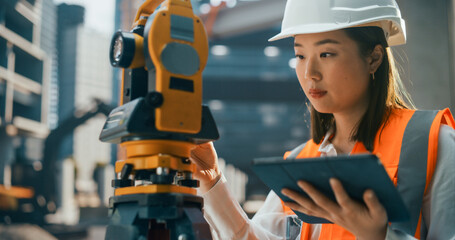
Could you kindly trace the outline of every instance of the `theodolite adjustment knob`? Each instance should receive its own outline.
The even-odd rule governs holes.
[[[163,104],[164,98],[163,100],[163,96],[160,92],[152,91],[154,92],[150,92],[146,95],[145,100],[146,104],[153,108],[157,108],[161,106]]]

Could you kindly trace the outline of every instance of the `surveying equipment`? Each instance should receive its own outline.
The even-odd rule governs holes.
[[[115,32],[111,43],[110,58],[112,66],[123,68],[121,104],[111,112],[100,135],[100,141],[120,144],[126,151],[126,159],[119,159],[115,165],[116,179],[111,183],[115,189],[114,196],[110,198],[110,221],[106,234],[106,239],[120,239],[124,240],[143,239],[176,240],[211,239],[210,230],[202,215],[203,199],[195,194],[200,182],[192,177],[197,168],[189,159],[191,149],[199,144],[219,139],[218,130],[208,107],[202,105],[202,72],[208,59],[208,42],[206,32],[202,22],[193,12],[190,0],[169,0],[161,4],[164,0],[146,0],[138,10],[131,32]]]

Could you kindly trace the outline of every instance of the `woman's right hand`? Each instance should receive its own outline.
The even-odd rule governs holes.
[[[197,168],[194,174],[194,178],[200,181],[200,190],[204,193],[211,189],[218,181],[221,177],[221,172],[218,165],[218,158],[212,142],[202,144],[198,145],[191,150],[190,158],[189,159],[195,164]]]

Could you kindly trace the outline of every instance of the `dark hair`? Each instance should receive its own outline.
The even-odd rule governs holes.
[[[368,151],[373,151],[375,136],[383,124],[387,122],[389,116],[392,109],[401,108],[414,108],[411,99],[405,90],[395,66],[394,59],[386,40],[382,29],[378,27],[355,27],[343,29],[350,39],[356,41],[361,57],[365,58],[369,56],[377,45],[381,45],[385,51],[383,56],[382,63],[374,74],[374,81],[371,80],[369,86],[369,93],[370,99],[368,107],[364,115],[351,133],[351,140],[362,142]],[[321,143],[328,131],[332,128],[336,132],[335,121],[333,114],[321,113],[318,112],[310,105],[311,121],[311,132],[312,138],[315,143]],[[410,106],[403,101],[403,97],[409,102]]]

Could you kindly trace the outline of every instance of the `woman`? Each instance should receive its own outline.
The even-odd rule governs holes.
[[[311,140],[284,156],[299,158],[370,152],[379,156],[389,175],[397,187],[410,211],[411,219],[404,223],[388,223],[386,211],[371,190],[365,191],[363,203],[352,200],[346,193],[340,181],[329,179],[337,201],[332,201],[307,183],[299,180],[298,185],[308,194],[309,198],[285,188],[281,192],[295,201],[284,203],[271,191],[265,203],[252,220],[248,219],[238,204],[230,196],[218,167],[216,153],[211,143],[198,146],[193,150],[191,160],[199,167],[196,176],[201,182],[200,190],[205,201],[205,216],[212,229],[214,239],[286,239],[322,239],[413,239],[417,238],[440,239],[455,239],[455,203],[455,164],[453,160],[455,141],[454,121],[449,111],[415,111],[403,100],[404,90],[396,72],[389,46],[405,43],[404,22],[401,18],[398,7],[394,1],[386,0],[369,1],[361,0],[342,1],[322,0],[314,1],[288,0],[283,21],[282,32],[270,40],[293,37],[297,62],[296,71],[300,84],[311,104]],[[302,224],[294,236],[288,237],[293,231],[286,231],[286,222],[293,214],[292,209],[310,215],[327,219],[335,224]]]

